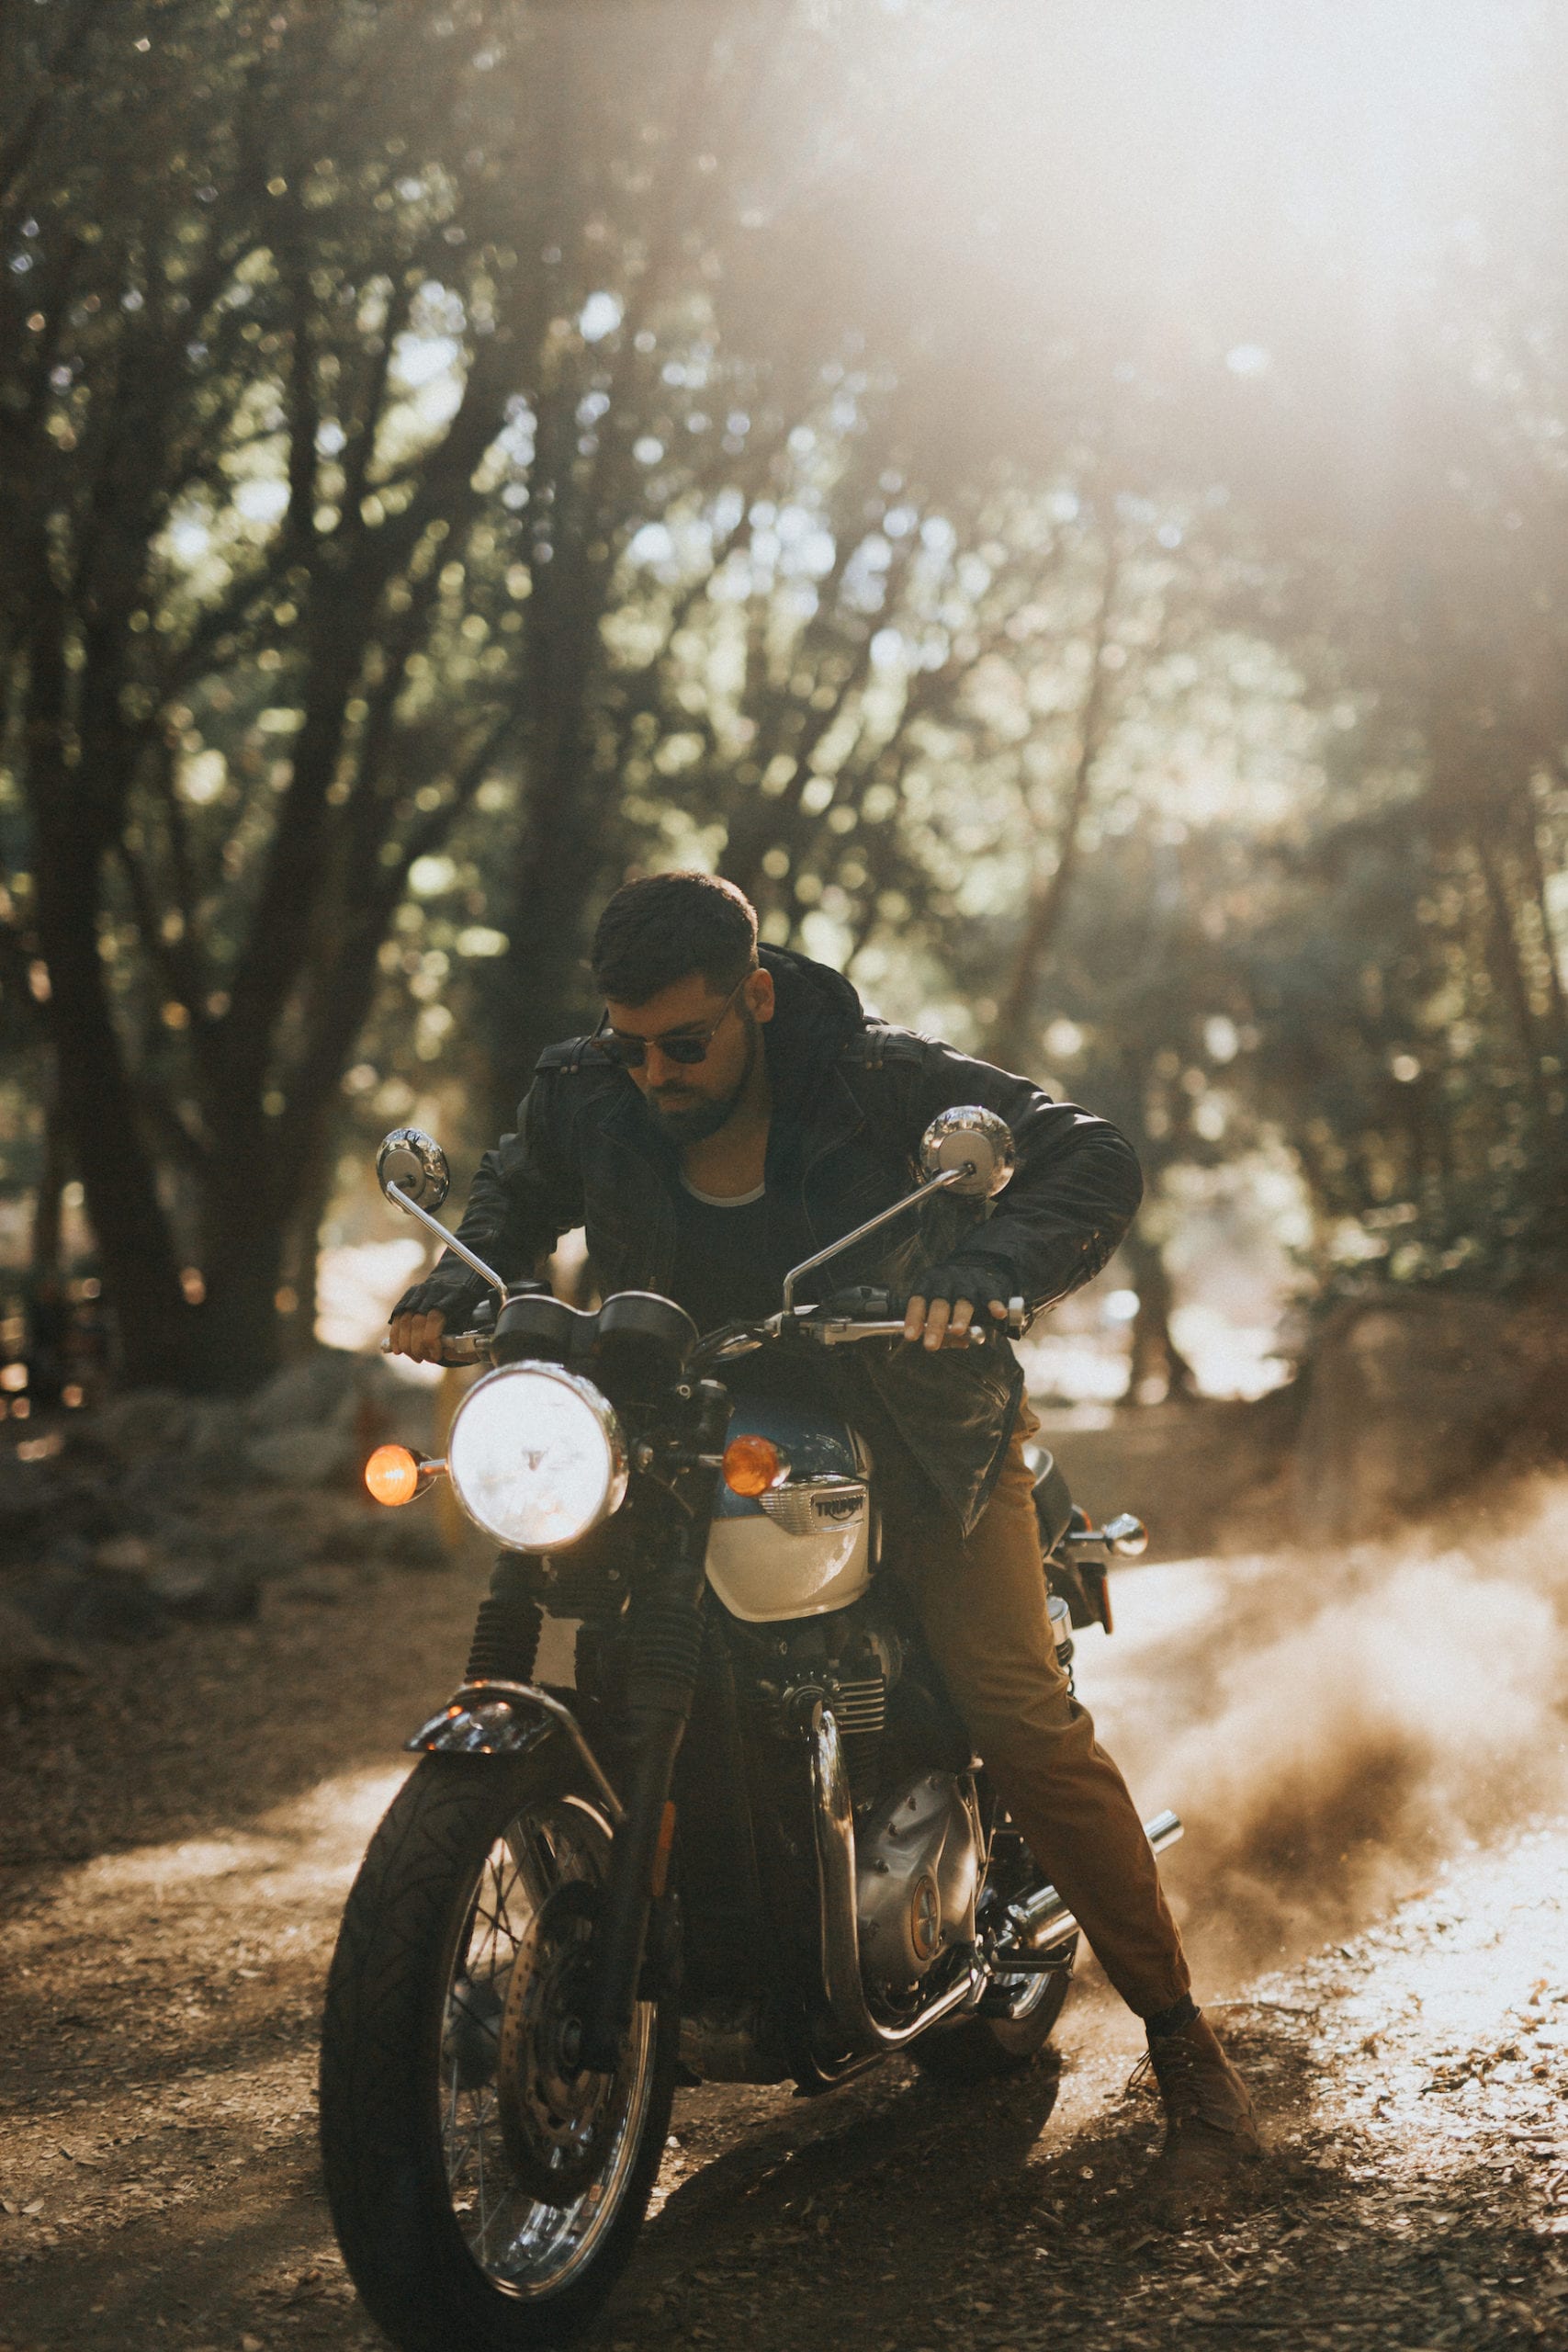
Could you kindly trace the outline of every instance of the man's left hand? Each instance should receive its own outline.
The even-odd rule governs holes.
[[[933,1351],[967,1332],[979,1307],[986,1306],[993,1319],[1005,1322],[1009,1309],[1003,1298],[992,1295],[997,1276],[990,1268],[958,1261],[929,1270],[924,1292],[910,1296],[908,1302],[902,1338],[907,1344],[923,1340],[926,1349]]]

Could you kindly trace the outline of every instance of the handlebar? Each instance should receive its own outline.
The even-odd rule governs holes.
[[[740,1333],[708,1334],[696,1351],[695,1363],[724,1361],[726,1351],[741,1354],[764,1345],[768,1338],[777,1338],[788,1323],[801,1338],[819,1346],[833,1347],[871,1340],[902,1340],[904,1329],[903,1317],[874,1317],[866,1318],[796,1310],[793,1317],[776,1316]],[[442,1365],[454,1368],[468,1366],[486,1361],[493,1337],[492,1329],[442,1335],[439,1360]],[[983,1345],[995,1329],[1018,1337],[1024,1321],[1022,1300],[1012,1300],[1007,1324],[977,1319],[961,1332],[944,1331],[941,1351],[961,1351]],[[381,1340],[381,1353],[393,1353],[389,1339]],[[709,1341],[722,1338],[724,1344],[710,1352]]]

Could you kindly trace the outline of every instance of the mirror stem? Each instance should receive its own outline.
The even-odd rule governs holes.
[[[493,1287],[503,1304],[507,1296],[506,1284],[496,1272],[414,1201],[395,1182],[388,1182],[384,1189],[399,1204],[437,1236],[458,1258]]]
[[[786,1317],[795,1313],[794,1292],[798,1280],[848,1250],[882,1227],[933,1195],[974,1176],[975,1163],[966,1162],[956,1168],[946,1170],[910,1193],[790,1271],[784,1283],[783,1306]]]

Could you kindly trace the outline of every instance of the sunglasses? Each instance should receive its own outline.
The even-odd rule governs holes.
[[[607,1007],[592,1039],[599,1053],[615,1068],[627,1070],[644,1066],[649,1046],[656,1046],[667,1059],[681,1066],[695,1066],[705,1058],[712,1042],[751,974],[748,971],[728,999],[715,1021],[704,1031],[676,1031],[647,1040],[622,1035],[607,1028],[609,1015]]]

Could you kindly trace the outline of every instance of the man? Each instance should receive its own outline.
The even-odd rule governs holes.
[[[547,1050],[519,1115],[519,1128],[481,1162],[459,1235],[509,1280],[533,1272],[563,1231],[581,1224],[604,1291],[643,1287],[676,1298],[702,1329],[776,1311],[785,1272],[909,1190],[918,1139],[940,1109],[981,1102],[1008,1120],[1020,1152],[1014,1181],[994,1205],[941,1200],[863,1247],[875,1261],[823,1270],[829,1286],[875,1279],[908,1297],[903,1345],[831,1366],[843,1409],[868,1435],[889,1494],[887,1555],[911,1586],[930,1646],[1017,1827],[1072,1908],[1114,1986],[1148,2027],[1150,2060],[1168,2113],[1160,2177],[1179,2203],[1258,2154],[1248,2093],[1190,1998],[1189,1971],[1131,1795],[1068,1689],[1049,1633],[1040,1543],[1022,1443],[1032,1427],[1019,1365],[999,1331],[985,1346],[938,1357],[944,1334],[1006,1315],[1010,1297],[1048,1305],[1096,1275],[1125,1231],[1142,1193],[1134,1155],[1116,1129],[1015,1077],[909,1033],[871,1023],[849,982],[799,955],[758,946],[754,910],[738,889],[705,875],[675,872],[633,882],[612,897],[596,931],[592,967],[607,1005],[596,1036]],[[443,1330],[463,1327],[485,1287],[450,1254],[392,1310],[392,1346],[415,1359],[438,1360]]]

